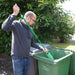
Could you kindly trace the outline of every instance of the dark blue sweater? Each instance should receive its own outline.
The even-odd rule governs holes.
[[[36,45],[33,41],[34,40],[34,36],[28,27],[28,26],[23,23],[21,19],[19,21],[15,20],[16,16],[12,14],[13,15],[11,15],[6,19],[2,25],[2,29],[5,31],[11,31],[12,33],[12,38],[11,51],[11,55],[14,55],[20,57],[28,57],[29,56],[30,48],[31,46],[35,48],[42,49],[40,47]]]

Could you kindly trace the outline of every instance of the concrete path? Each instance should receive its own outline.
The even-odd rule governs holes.
[[[75,43],[75,34],[71,37],[73,38],[68,40],[68,41],[74,43]]]

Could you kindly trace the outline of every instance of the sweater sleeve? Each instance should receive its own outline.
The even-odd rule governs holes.
[[[14,22],[13,21],[15,20],[16,16],[12,14],[3,22],[3,23],[1,28],[5,31],[12,31],[14,28]]]
[[[38,49],[43,50],[42,48],[37,45],[34,41],[34,38],[32,38],[31,46]]]

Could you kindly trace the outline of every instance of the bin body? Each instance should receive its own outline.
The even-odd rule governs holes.
[[[30,70],[30,74],[28,75],[39,75],[38,68],[38,61],[31,56],[30,59],[31,57],[31,61]]]
[[[70,75],[75,75],[75,51],[73,50],[72,49],[73,53],[73,57],[72,55],[70,62],[69,74]]]
[[[44,52],[34,55],[34,58],[38,60],[39,74],[40,75],[68,75],[69,70],[70,58],[72,54],[72,52],[66,51],[61,51],[53,49],[51,49],[50,52],[54,58],[54,60],[52,60],[48,58],[47,57],[45,53]]]

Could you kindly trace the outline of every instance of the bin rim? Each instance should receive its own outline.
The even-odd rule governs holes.
[[[60,61],[65,59],[66,58],[74,54],[72,53],[74,52],[69,51],[70,53],[65,56],[61,57],[63,58],[55,59],[54,62],[56,63]]]
[[[43,58],[44,60],[48,60],[48,61],[44,61],[44,62],[46,62],[46,63],[50,63],[50,64],[56,64],[62,60],[66,59],[68,57],[70,56],[73,55],[73,52],[69,51],[70,53],[65,56],[64,56],[58,59],[52,60],[53,59],[45,58],[45,57],[41,57],[39,55],[36,54],[43,53],[43,52],[40,52],[35,54],[33,56],[36,59],[37,58],[37,60],[43,61]],[[38,59],[39,58],[39,59]],[[41,59],[41,60],[40,59]]]

